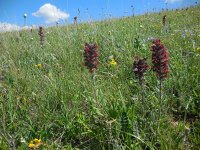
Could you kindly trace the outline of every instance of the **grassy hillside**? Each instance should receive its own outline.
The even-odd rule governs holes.
[[[40,38],[38,34],[38,30],[0,33],[0,149],[28,149],[33,139],[41,139],[41,141],[33,141],[36,147],[43,149],[137,149],[198,149],[200,145],[200,69],[200,6],[185,10],[170,11],[133,17],[114,19],[91,23],[58,27],[45,28],[45,39],[44,46],[40,46]],[[132,71],[133,60],[136,55],[147,58],[147,62],[151,67],[151,46],[153,37],[159,38],[168,50],[169,56],[169,77],[162,82],[162,113],[159,120],[159,83],[156,74],[149,69],[145,75],[144,88],[144,105],[142,102],[141,89],[137,78]],[[99,50],[99,69],[94,73],[95,80],[84,65],[83,55],[85,42],[98,44]],[[167,14],[166,26],[164,30],[162,26],[162,16]],[[118,65],[109,65],[111,55]]]

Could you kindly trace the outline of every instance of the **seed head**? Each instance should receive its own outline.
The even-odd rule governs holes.
[[[26,18],[27,17],[27,13],[24,13],[24,18]]]
[[[74,18],[74,25],[77,25],[77,21],[78,17],[76,15]]]

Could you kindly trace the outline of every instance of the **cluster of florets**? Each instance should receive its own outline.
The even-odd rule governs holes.
[[[43,45],[44,45],[44,31],[43,26],[42,28],[40,25],[38,34],[40,37],[40,44]]]
[[[93,73],[96,69],[97,71],[99,63],[98,56],[99,56],[98,51],[98,46],[95,44],[90,44],[86,43],[84,49],[84,56],[85,66],[89,69],[90,73]]]
[[[152,65],[153,72],[154,70],[157,74],[159,78],[159,79],[163,80],[161,79],[167,78],[167,74],[169,73],[168,66],[168,55],[167,50],[164,46],[160,41],[159,39],[155,39],[153,42],[153,45],[151,46],[152,54],[152,61],[153,67]]]
[[[144,79],[144,75],[148,68],[148,65],[146,61],[146,58],[142,59],[141,59],[137,56],[136,56],[134,61],[133,64],[133,72],[134,72],[137,77],[138,75],[139,80],[142,81]]]

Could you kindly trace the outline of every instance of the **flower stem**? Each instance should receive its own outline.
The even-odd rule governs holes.
[[[159,100],[160,106],[159,115],[159,119],[160,119],[162,112],[162,80],[160,78],[159,83]]]
[[[143,83],[141,79],[139,79],[140,86],[141,90],[139,91],[141,91],[142,101],[142,106],[141,110],[142,118],[142,126],[145,127],[145,122],[146,121],[145,114],[146,116],[145,108],[146,110],[145,101],[144,92],[144,88]]]
[[[144,118],[145,113],[144,112],[145,108],[144,95],[144,89],[142,80],[140,78],[139,82],[141,90],[142,102],[143,107],[142,108],[142,114]]]
[[[162,80],[160,77],[159,82],[159,110],[158,123],[158,131],[160,127],[160,120],[162,113]]]
[[[98,106],[98,103],[96,91],[96,81],[95,74],[93,72],[92,74],[91,78],[92,76],[93,88],[92,86],[93,90],[94,100]]]

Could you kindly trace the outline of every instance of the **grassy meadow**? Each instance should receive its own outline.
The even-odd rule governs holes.
[[[28,149],[92,149],[141,150],[157,149],[166,150],[185,150],[189,149],[196,150],[200,147],[200,44],[200,5],[186,9],[161,12],[132,17],[127,17],[116,19],[109,19],[99,22],[81,23],[77,25],[72,25],[44,28],[44,45],[41,46],[37,28],[32,31],[28,30],[0,33],[0,149],[4,150],[13,149],[21,150]],[[162,83],[162,112],[159,118],[159,82],[155,73],[149,68],[145,75],[145,79],[143,83],[144,105],[142,99],[140,85],[137,78],[132,71],[133,61],[136,55],[146,59],[151,67],[151,53],[152,38],[159,38],[168,51],[169,63],[169,75]],[[84,65],[84,46],[85,42],[98,44],[99,50],[99,67],[92,76]],[[162,16],[167,14],[166,27],[162,27]],[[114,65],[109,63],[111,57],[116,61]],[[32,148],[30,144],[36,144]]]

